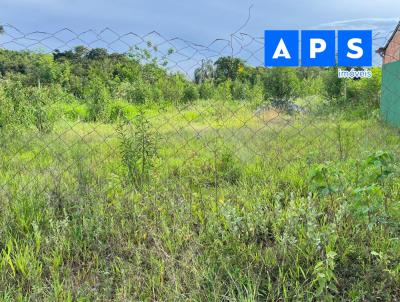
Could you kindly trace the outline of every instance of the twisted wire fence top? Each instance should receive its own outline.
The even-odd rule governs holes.
[[[215,60],[222,56],[239,57],[252,66],[264,66],[264,35],[256,36],[242,32],[236,32],[225,38],[217,38],[208,43],[199,43],[195,41],[190,41],[176,37],[168,37],[156,31],[151,31],[145,34],[138,34],[134,32],[121,33],[110,28],[105,28],[101,30],[95,30],[91,29],[78,32],[68,28],[64,28],[53,32],[34,31],[30,32],[24,32],[9,24],[3,26],[5,31],[0,37],[0,47],[15,50],[26,50],[44,53],[51,53],[56,50],[63,51],[70,50],[78,46],[84,46],[90,48],[104,48],[111,52],[122,53],[127,53],[135,47],[148,49],[153,57],[167,60],[169,69],[176,70],[190,75],[200,64],[204,60]],[[378,31],[373,33],[373,50],[375,51],[386,44],[393,32],[387,32]],[[373,65],[381,65],[381,58],[376,54],[373,59]]]
[[[250,64],[262,66],[263,62],[263,37],[256,37],[243,33],[239,33],[231,36],[231,38],[218,38],[207,44],[202,44],[175,37],[171,38],[163,35],[156,31],[152,31],[146,34],[139,35],[133,32],[119,33],[109,28],[98,30],[88,30],[81,32],[76,32],[67,28],[61,29],[52,33],[37,31],[26,33],[11,25],[4,25],[4,33],[0,38],[0,47],[8,49],[33,51],[45,53],[51,53],[55,50],[63,51],[70,50],[78,46],[84,46],[90,48],[104,48],[111,52],[122,53],[127,53],[136,47],[143,49],[147,49],[153,58],[163,59],[168,62],[167,68],[174,71],[178,71],[188,75],[192,75],[195,69],[198,68],[203,60],[215,60],[222,56],[229,56],[240,57]]]

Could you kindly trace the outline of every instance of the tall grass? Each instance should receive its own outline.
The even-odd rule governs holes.
[[[116,123],[102,123],[71,115],[72,111],[55,121],[51,133],[35,128],[20,129],[17,137],[14,129],[1,129],[0,206],[2,213],[0,220],[0,301],[235,301],[394,301],[400,297],[399,188],[398,146],[400,141],[397,130],[385,126],[373,118],[349,120],[344,116],[290,116],[285,114],[255,113],[251,106],[232,102],[200,102],[181,107],[132,106],[124,117],[133,123],[122,128]],[[86,115],[85,110],[80,107],[78,115]]]

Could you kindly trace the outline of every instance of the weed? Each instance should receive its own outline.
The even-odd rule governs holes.
[[[142,189],[145,184],[150,181],[151,170],[154,168],[155,160],[157,156],[157,139],[155,134],[152,130],[151,124],[145,116],[144,111],[141,111],[134,120],[133,124],[133,132],[129,132],[132,128],[130,124],[126,122],[119,126],[118,130],[120,141],[120,150],[122,158],[122,162],[126,170],[126,175],[127,181],[136,187]]]

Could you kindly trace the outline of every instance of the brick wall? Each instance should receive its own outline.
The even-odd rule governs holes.
[[[385,53],[383,61],[384,65],[385,64],[397,61],[400,61],[400,29],[399,29],[391,41],[386,50]]]

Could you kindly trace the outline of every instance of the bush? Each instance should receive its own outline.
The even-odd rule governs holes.
[[[0,86],[0,129],[2,129],[9,125],[13,123],[14,112],[13,111],[13,105],[10,99],[6,97],[3,87]]]
[[[102,81],[98,76],[93,76],[89,81],[85,88],[85,100],[88,106],[88,121],[97,121],[101,119],[104,109],[109,101],[109,92],[105,85],[104,81]]]
[[[177,103],[182,100],[184,92],[185,80],[181,75],[177,74],[167,78],[163,78],[159,80],[157,85],[162,92],[162,93],[164,100],[172,102]]]
[[[127,104],[125,104],[118,102],[112,102],[109,106],[108,105],[106,117],[107,115],[107,122],[112,122],[110,123],[117,121],[121,119],[127,119],[124,109],[126,105]]]
[[[53,128],[55,121],[55,114],[52,100],[50,99],[49,92],[48,88],[29,88],[28,92],[30,96],[30,102],[32,106],[33,121],[37,129],[41,132],[46,133],[50,132]]]
[[[319,76],[315,76],[317,77],[310,77],[302,79],[300,82],[299,96],[304,97],[321,95],[324,89],[324,84],[321,77]]]
[[[380,101],[381,85],[381,76],[382,78],[381,68],[375,68],[372,69],[373,76],[370,78],[364,78],[357,80],[347,80],[347,99],[353,103],[358,104],[362,104],[366,107],[371,108],[379,108]]]
[[[137,81],[139,82],[132,83],[124,82],[120,84],[118,88],[117,97],[122,98],[133,104],[143,104],[152,97],[151,96],[149,85],[141,81]]]
[[[22,125],[28,127],[33,125],[41,132],[46,133],[51,131],[55,122],[56,116],[56,112],[52,95],[53,95],[52,89],[45,87],[25,87],[19,82],[3,81],[0,90],[0,127],[4,127],[11,124]]]
[[[236,158],[233,151],[232,151],[228,149],[224,149],[217,162],[217,167],[216,167],[219,178],[228,183],[232,184],[236,184],[239,180],[241,176],[241,168],[240,164]]]
[[[261,81],[256,81],[250,91],[250,99],[253,104],[257,106],[261,105],[265,101],[265,97],[264,88]]]
[[[12,106],[13,120],[16,123],[22,125],[31,125],[32,123],[31,109],[31,105],[28,101],[28,95],[27,88],[23,86],[23,84],[19,81],[4,81],[3,91],[5,100]]]
[[[199,94],[198,90],[196,86],[192,84],[185,86],[185,88],[183,94],[183,101],[186,102],[190,102],[199,99]]]
[[[214,98],[215,88],[212,82],[210,81],[204,81],[206,82],[202,82],[199,87],[199,94],[200,98],[206,100]]]
[[[338,69],[336,68],[331,68],[324,74],[323,78],[324,96],[330,99],[338,100],[343,99],[345,86],[345,79],[342,79],[338,78]]]
[[[232,93],[231,95],[232,87],[232,83],[230,80],[226,80],[228,81],[223,82],[217,86],[216,93],[216,98],[219,100],[229,101],[232,100]]]
[[[288,104],[290,100],[298,96],[300,86],[300,82],[296,74],[296,70],[292,68],[280,67],[278,68],[273,68],[269,71],[265,77],[264,82],[264,89],[267,97],[271,98],[274,104],[281,106],[284,106]]]
[[[153,132],[150,122],[146,118],[143,111],[136,116],[134,123],[134,129],[132,133],[130,130],[130,126],[126,123],[121,124],[118,130],[120,139],[120,150],[122,158],[122,162],[125,168],[125,175],[127,182],[139,189],[143,189],[143,187],[150,179],[150,173],[153,167],[157,155],[156,136]]]
[[[129,120],[138,114],[136,106],[126,102],[122,100],[115,100],[111,102],[110,102],[105,110],[104,116],[105,116],[106,121],[111,123],[114,122],[122,120]]]
[[[243,82],[239,80],[235,80],[232,84],[232,98],[236,100],[242,100],[240,101],[247,100],[248,100],[250,96],[250,93],[251,89],[249,84],[245,82]]]
[[[69,119],[73,121],[80,120],[85,121],[83,120],[88,120],[88,108],[86,104],[82,104],[75,101],[76,102],[70,103],[63,103],[55,104],[55,107],[57,111],[58,111],[60,116],[64,116]]]
[[[152,85],[149,91],[150,97],[149,95],[149,100],[153,102],[157,102],[158,103],[163,101],[163,97],[161,89],[157,86]]]

